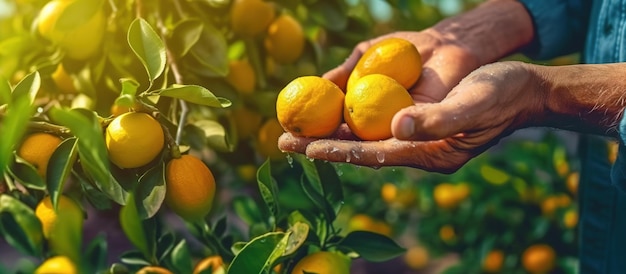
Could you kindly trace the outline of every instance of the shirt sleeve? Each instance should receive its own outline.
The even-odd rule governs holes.
[[[527,9],[532,19],[535,32],[533,41],[526,47],[521,52],[531,58],[540,60],[544,60],[580,51],[583,48],[588,27],[590,10],[592,1],[582,0],[519,0]]]

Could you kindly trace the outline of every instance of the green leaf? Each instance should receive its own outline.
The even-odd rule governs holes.
[[[290,232],[286,247],[284,251],[283,256],[287,256],[294,253],[303,245],[307,238],[309,234],[310,228],[308,224],[303,222],[296,222],[289,228],[288,232]]]
[[[192,261],[191,254],[190,254],[187,242],[183,239],[176,245],[172,251],[171,257],[172,263],[176,268],[176,273],[192,273],[193,267],[191,263]]]
[[[111,173],[107,150],[105,145],[101,126],[95,113],[90,111],[82,111],[78,109],[51,108],[50,115],[53,121],[60,125],[67,127],[78,139],[78,154],[80,158],[80,162],[84,169],[94,180],[100,190],[107,194],[108,197],[119,204],[124,204],[128,194],[115,179]]]
[[[52,204],[56,206],[59,197],[62,192],[64,183],[69,175],[71,174],[72,169],[77,157],[77,142],[76,138],[68,138],[59,145],[52,155],[49,161],[47,170],[46,187],[51,198]]]
[[[91,240],[91,241],[86,248],[85,253],[85,261],[89,262],[90,272],[95,273],[107,267],[107,239],[105,234],[101,233]]]
[[[143,223],[153,219],[142,220],[139,215],[136,204],[134,195],[130,194],[126,203],[120,211],[120,223],[125,234],[132,244],[143,254],[144,258],[152,258],[154,253],[155,246],[154,232],[154,226],[145,224]]]
[[[76,262],[82,261],[82,243],[84,216],[82,211],[78,212],[71,210],[57,210],[57,214],[55,224],[52,228],[50,235],[53,235],[49,239],[50,246],[53,253],[66,256]]]
[[[203,24],[201,20],[197,19],[184,19],[175,25],[172,31],[172,36],[168,45],[170,45],[172,50],[176,56],[181,57],[185,56],[189,51],[197,42],[199,40],[203,30]]]
[[[166,191],[165,178],[165,163],[162,163],[150,169],[140,177],[136,191],[138,213],[141,219],[151,218],[158,212],[164,200]]]
[[[21,97],[28,97],[31,103],[34,102],[41,85],[41,78],[39,72],[36,71],[29,74],[25,77],[14,87],[12,95],[14,101]]]
[[[340,32],[346,28],[348,24],[348,17],[345,9],[341,1],[318,1],[308,6],[310,15],[314,22],[332,31],[336,31]]]
[[[401,255],[405,252],[405,249],[401,247],[391,239],[383,235],[367,231],[353,231],[340,241],[338,245],[343,248],[346,248],[359,254],[363,258],[368,261],[375,262],[381,262],[389,260]]]
[[[174,85],[171,87],[154,91],[149,94],[152,95],[157,95],[175,98],[180,99],[196,104],[212,107],[220,108],[224,108],[229,107],[232,103],[228,99],[220,97],[215,96],[212,92],[205,88],[201,86],[195,85]]]
[[[287,242],[289,237],[289,233],[281,232],[270,232],[253,239],[245,245],[235,257],[229,266],[228,273],[249,273],[247,274],[262,273],[266,269],[271,266],[273,262],[283,254],[286,248]]]
[[[120,81],[122,88],[120,94],[115,101],[115,105],[117,105],[130,108],[135,106],[135,98],[137,90],[140,85],[136,80],[128,78],[121,78]]]
[[[277,183],[271,173],[271,167],[270,160],[268,159],[257,169],[257,181],[258,185],[261,195],[271,215],[276,218],[279,214],[280,210],[279,203],[275,199],[278,195],[278,188]]]
[[[16,155],[14,155],[15,161],[11,166],[9,172],[18,182],[30,189],[42,190],[46,189],[45,181],[39,174],[36,168],[32,165],[23,159]]]
[[[11,98],[12,94],[12,90],[10,84],[7,80],[2,77],[0,77],[0,106],[7,104],[12,101]]]
[[[329,223],[333,221],[340,209],[343,203],[343,193],[341,180],[340,180],[334,167],[330,163],[319,161],[311,161],[302,155],[294,155],[294,159],[302,166],[305,177],[311,188],[305,188],[305,190],[318,205],[318,206],[329,207],[331,208],[322,208],[326,212],[333,213],[327,216]],[[317,197],[317,193],[322,196],[325,201],[323,201]],[[316,195],[313,191],[317,192]]]
[[[13,153],[15,146],[23,136],[27,129],[26,125],[30,119],[34,109],[31,104],[30,98],[24,96],[15,100],[9,107],[0,125],[0,135],[2,135],[2,142],[0,142],[0,174],[4,174],[12,159]]]
[[[103,7],[104,0],[76,0],[67,5],[67,6],[60,14],[58,19],[53,27],[55,31],[66,32],[86,23]],[[80,38],[74,37],[75,40]]]
[[[166,50],[163,42],[147,21],[141,18],[136,18],[131,24],[128,31],[127,39],[130,46],[133,51],[143,64],[145,68],[151,83],[163,73],[166,63]]]
[[[198,62],[199,67],[206,69],[206,70],[199,69],[203,76],[214,77],[225,77],[228,72],[228,57],[227,59],[228,45],[226,39],[222,33],[211,24],[204,24],[203,30],[199,39],[191,49],[190,52],[194,61]]]
[[[252,198],[247,196],[238,196],[233,199],[232,203],[235,214],[248,225],[252,225],[252,224],[264,222],[264,220],[258,206]]]
[[[15,198],[6,194],[0,194],[0,230],[6,241],[11,245],[25,254],[33,256],[39,256],[42,254],[43,240],[43,233],[41,223],[34,213],[33,209]]]
[[[212,120],[199,120],[193,122],[193,126],[201,130],[204,136],[205,140],[210,147],[223,152],[230,152],[234,150],[236,144],[230,141],[226,132],[226,130],[219,122]]]

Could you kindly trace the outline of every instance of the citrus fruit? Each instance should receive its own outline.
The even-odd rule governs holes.
[[[578,187],[580,179],[580,173],[578,172],[573,172],[569,174],[566,179],[566,186],[568,190],[572,195],[576,195],[578,191]]]
[[[570,209],[566,211],[563,216],[563,223],[566,228],[574,228],[577,226],[578,222],[578,212],[575,210],[577,209]]]
[[[487,254],[483,260],[483,270],[488,273],[500,273],[501,270],[503,266],[504,260],[504,253],[500,250],[493,250],[488,253]]]
[[[319,251],[310,254],[302,258],[294,267],[291,273],[294,274],[312,273],[335,274],[350,274],[350,265],[351,263],[349,258],[341,254],[327,251]]]
[[[469,196],[470,190],[468,185],[464,183],[455,184],[447,183],[440,183],[434,188],[433,195],[434,200],[438,207],[445,209],[454,209],[463,201]]]
[[[255,135],[258,131],[262,123],[262,117],[259,113],[252,109],[242,106],[233,109],[231,118],[232,117],[234,125],[236,129],[238,138],[240,140],[246,140],[250,138]]]
[[[425,247],[418,245],[408,248],[404,255],[404,261],[408,267],[414,270],[418,270],[423,268],[427,266],[429,262],[430,258],[429,251]]]
[[[456,238],[456,233],[454,229],[451,225],[445,225],[440,228],[439,233],[440,239],[444,241],[445,242],[451,242],[455,240]]]
[[[34,274],[74,274],[79,273],[75,265],[68,257],[64,256],[55,256],[47,259],[35,270]]]
[[[522,257],[522,264],[525,270],[532,274],[548,273],[554,268],[556,255],[553,248],[545,244],[535,244],[530,246],[523,252]]]
[[[50,238],[53,233],[53,228],[57,222],[58,216],[58,212],[64,212],[61,214],[68,214],[68,220],[76,221],[82,228],[83,217],[83,213],[79,205],[70,198],[60,194],[56,211],[54,208],[50,196],[45,196],[38,204],[35,209],[35,214],[42,224],[43,233],[45,238]]]
[[[193,270],[193,274],[198,274],[210,268],[213,274],[224,274],[225,272],[224,264],[223,260],[220,256],[216,255],[212,255],[201,260],[196,264]]]
[[[169,208],[173,210],[178,215],[187,220],[198,220],[203,218],[210,212],[214,198],[216,189],[215,179],[210,169],[197,157],[190,155],[183,155],[179,158],[175,158],[169,161],[166,168],[166,190],[165,201]]]
[[[47,133],[43,133],[34,133],[29,135],[25,138],[17,152],[17,155],[32,165],[37,169],[38,174],[44,178],[46,177],[48,164],[50,158],[58,146],[63,141],[58,136]]]
[[[99,49],[102,42],[105,30],[105,16],[102,9],[97,9],[95,13],[84,22],[81,19],[83,10],[74,8],[68,9],[69,6],[75,2],[71,0],[52,0],[45,5],[40,12],[37,19],[37,28],[41,36],[59,45],[65,52],[68,57],[78,60],[84,60],[94,55]],[[68,20],[74,20],[79,23],[69,26],[61,26],[57,25],[62,16]]]
[[[347,232],[358,231],[367,231],[380,234],[386,236],[390,236],[392,233],[392,229],[390,225],[383,221],[375,219],[367,214],[360,213],[352,216],[348,221],[347,228]]]
[[[393,117],[399,110],[414,105],[413,100],[408,91],[396,81],[390,77],[380,74],[371,74],[361,78],[355,83],[353,87],[346,92],[344,107],[344,119],[353,133],[363,140],[380,140],[387,139],[392,137],[391,124]]]
[[[268,55],[279,64],[290,64],[297,60],[302,54],[304,49],[305,41],[304,33],[301,25],[294,17],[288,14],[282,14],[272,21],[267,30],[264,42],[265,49]]]
[[[58,90],[64,93],[77,93],[78,91],[74,85],[73,79],[71,77],[65,69],[62,63],[60,63],[52,74],[51,77],[56,86],[57,86]]]
[[[414,204],[416,197],[414,190],[410,188],[402,189],[397,187],[394,183],[388,182],[383,184],[381,188],[381,197],[384,202],[388,205],[392,207],[402,208],[406,208]]]
[[[235,34],[245,38],[250,38],[258,35],[264,32],[275,17],[275,11],[274,7],[269,1],[259,0],[237,0],[233,2],[230,13],[231,19],[231,28]]]
[[[550,196],[546,197],[541,203],[541,207],[542,213],[545,216],[552,216],[558,209],[568,207],[571,203],[571,198],[565,194],[561,193],[563,194],[557,194]]]
[[[135,168],[143,166],[147,164],[155,158],[161,151],[164,145],[164,133],[160,123],[151,116],[145,113],[135,112],[129,112],[116,117],[112,121],[108,126],[106,130],[106,145],[110,159],[114,164],[121,168]]]
[[[256,79],[256,75],[254,69],[250,63],[246,60],[233,60],[229,62],[229,72],[226,77],[226,81],[242,94],[251,94],[255,89]]]
[[[342,121],[342,115],[344,100],[344,94],[338,86],[329,80],[316,76],[302,76],[293,80],[284,87],[278,95],[276,103],[277,118],[284,130],[297,136],[314,137],[326,137],[333,133],[339,126]]]
[[[402,86],[407,89],[414,85],[420,77],[422,70],[421,56],[416,47],[410,42],[404,39],[398,38],[387,38],[374,44],[363,53],[353,70],[348,79],[347,88],[349,90],[353,87],[360,78],[370,74],[382,74],[390,77],[397,81]]]
[[[256,148],[259,154],[272,160],[285,159],[285,154],[278,147],[278,140],[284,131],[277,119],[272,118],[265,121],[260,128],[258,134],[256,142]]]
[[[165,268],[158,266],[144,266],[144,267],[139,270],[138,270],[137,274],[172,274],[174,273]]]

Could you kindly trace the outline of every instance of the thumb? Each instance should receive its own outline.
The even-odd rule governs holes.
[[[437,140],[452,136],[462,132],[467,121],[462,121],[456,111],[448,108],[449,104],[441,103],[425,103],[408,107],[401,110],[394,115],[391,125],[392,132],[394,137],[400,140],[417,140],[415,141]]]

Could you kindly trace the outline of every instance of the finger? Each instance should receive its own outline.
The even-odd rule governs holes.
[[[290,133],[283,133],[279,138],[278,143],[278,147],[281,151],[288,152],[292,152],[304,154],[306,150],[307,145],[312,142],[318,139],[313,138],[297,137]]]
[[[446,141],[416,142],[409,142],[392,139],[380,142],[340,141],[325,139],[312,142],[307,146],[306,153],[307,157],[326,161],[347,163],[375,168],[385,166],[405,166],[417,168],[425,170],[446,173],[454,172],[470,159],[466,153],[452,150]]]
[[[473,116],[469,113],[463,113],[467,102],[458,102],[456,99],[439,103],[425,104],[420,104],[402,109],[394,115],[391,126],[393,136],[400,140],[437,140],[456,135],[461,133],[471,125],[471,120]]]
[[[330,80],[339,86],[340,89],[345,91],[348,79],[354,68],[358,62],[364,52],[370,47],[371,43],[367,41],[358,44],[353,50],[349,57],[341,64],[337,67],[323,74],[322,77]]]

